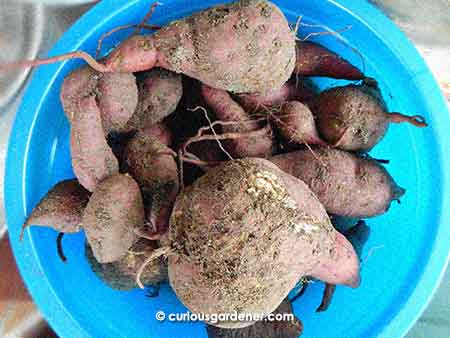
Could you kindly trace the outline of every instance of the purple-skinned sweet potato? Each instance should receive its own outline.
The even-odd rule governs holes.
[[[121,131],[133,115],[136,109],[138,102],[138,90],[135,76],[131,73],[104,73],[99,76],[97,87],[97,101],[102,117],[102,121],[105,132],[107,134],[112,131]]]
[[[351,153],[336,149],[324,148],[313,148],[313,150],[306,149],[274,156],[270,160],[284,171],[304,181],[316,195],[327,211],[336,215],[359,218],[371,217],[383,214],[389,209],[392,201],[397,200],[404,194],[405,190],[399,187],[383,166],[374,160],[363,158]]]
[[[165,117],[174,112],[182,96],[183,90],[181,76],[177,74],[161,69],[154,69],[141,75],[138,82],[139,94],[139,100],[135,111],[131,118],[127,123],[126,130],[138,130],[144,128],[162,121]]]
[[[242,137],[227,140],[223,141],[224,146],[233,158],[256,157],[268,157],[274,152],[274,145],[272,131],[269,124],[263,126],[257,121],[252,119],[237,102],[235,102],[227,92],[223,90],[215,89],[203,84],[202,89],[202,94],[205,101],[210,108],[215,114],[217,120],[224,122],[236,122],[232,125],[226,125],[222,126],[223,133],[228,133],[241,134]],[[261,135],[246,137],[245,133],[253,132],[259,129],[261,131]]]
[[[125,165],[127,170],[137,181],[143,193],[146,207],[146,219],[151,223],[156,233],[164,233],[168,227],[170,214],[179,189],[179,183],[178,170],[172,150],[165,144],[160,141],[164,141],[163,137],[158,136],[158,128],[153,128],[153,130],[141,130],[131,139],[126,148],[125,153]]]
[[[374,147],[383,137],[386,133],[390,123],[398,123],[407,122],[419,127],[425,127],[426,124],[422,116],[406,116],[399,113],[388,113],[380,93],[377,89],[363,85],[348,85],[348,86],[332,88],[320,94],[310,103],[310,107],[316,117],[317,127],[322,138],[331,144],[339,142],[339,148],[352,151],[368,151]]]
[[[71,123],[70,139],[72,163],[74,172],[80,183],[89,191],[94,191],[97,184],[109,176],[118,172],[118,162],[106,140],[102,124],[100,112],[94,96],[87,96],[79,100],[78,111],[72,116]]]
[[[92,248],[94,256],[99,263],[110,263],[118,260],[125,256],[127,252],[137,240],[136,231],[143,227],[144,223],[144,207],[141,192],[138,185],[131,176],[124,174],[115,174],[108,177],[98,184],[89,201],[84,211],[82,221],[88,242]]]
[[[173,251],[169,256],[169,282],[180,300],[194,313],[258,313],[269,314],[275,310],[303,275],[310,275],[330,283],[344,284],[354,287],[359,286],[359,261],[350,243],[333,228],[325,210],[306,184],[292,176],[285,173],[267,160],[254,158],[230,161],[212,168],[178,196],[172,215],[169,230],[169,242]],[[253,322],[220,322],[210,324],[221,327],[232,328],[249,326]]]
[[[26,227],[33,226],[43,226],[52,228],[58,232],[71,233],[80,231],[82,227],[82,217],[84,209],[89,200],[90,194],[76,179],[62,181],[53,186],[34,208],[32,212],[28,217],[23,226],[22,234]]]
[[[296,63],[294,73],[301,76],[319,76],[339,79],[356,80],[364,80],[365,76],[361,71],[344,59],[320,44],[309,41],[302,41],[296,40]]]
[[[154,67],[160,67],[195,78],[210,86],[238,93],[249,92],[263,92],[281,87],[290,77],[295,63],[295,38],[283,13],[273,3],[263,0],[246,0],[224,5],[220,5],[195,13],[191,16],[171,23],[149,36],[136,35],[121,43],[105,60],[101,70],[106,71],[136,72],[150,69]]]
[[[280,109],[272,113],[271,118],[278,131],[279,134],[286,144],[290,146],[292,145],[297,146],[301,144],[318,145],[327,145],[319,136],[313,114],[307,106],[297,101],[291,101],[281,105]]]
[[[288,101],[294,101],[294,100],[302,102],[312,99],[315,95],[315,91],[305,82],[301,80],[291,79],[278,89],[271,90],[266,93],[244,94],[234,95],[237,101],[247,112],[252,113],[260,110],[269,109],[273,107],[277,107]]]

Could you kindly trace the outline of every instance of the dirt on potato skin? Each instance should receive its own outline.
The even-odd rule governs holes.
[[[51,188],[34,209],[25,222],[24,227],[34,225],[51,227],[58,232],[71,233],[80,231],[82,227],[82,218],[83,212],[91,194],[84,187],[79,184],[77,179],[61,181]]]
[[[90,199],[84,211],[83,218],[83,223],[87,239],[97,260],[101,263],[109,263],[118,260],[124,256],[130,248],[138,239],[135,230],[141,228],[144,223],[144,206],[141,192],[137,183],[128,174],[115,174],[107,178],[99,184]]]
[[[163,67],[196,78],[213,87],[220,88],[237,93],[262,92],[281,87],[289,78],[295,66],[295,37],[281,11],[273,4],[264,0],[244,0],[229,4],[217,6],[194,14],[190,17],[173,22],[155,33],[154,45],[161,55],[157,62]]]
[[[169,232],[170,242],[176,253],[169,256],[169,280],[180,300],[193,312],[212,313],[272,313],[296,283],[300,275],[309,271],[323,258],[333,254],[334,231],[327,215],[315,197],[301,181],[285,176],[277,167],[262,159],[245,159],[232,161],[212,169],[186,189],[178,197],[172,214]],[[249,322],[222,322],[214,325],[224,327],[243,327],[253,324]]]

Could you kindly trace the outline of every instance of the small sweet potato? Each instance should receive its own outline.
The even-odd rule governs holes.
[[[138,90],[135,76],[131,73],[104,73],[99,76],[97,87],[97,102],[101,113],[103,126],[106,135],[112,131],[119,131],[123,129],[132,116],[136,109],[138,102]]]
[[[122,174],[115,174],[108,177],[98,184],[89,201],[84,211],[82,221],[86,234],[87,239],[98,262],[103,263],[108,263],[116,261],[124,257],[133,244],[138,240],[135,231],[143,226],[144,222],[144,207],[141,193],[138,185],[130,176]]]
[[[281,105],[280,110],[272,113],[271,119],[276,127],[281,137],[287,145],[298,145],[302,144],[317,145],[327,145],[319,136],[313,114],[307,106],[297,101],[291,101]]]
[[[202,90],[203,98],[207,104],[216,115],[216,119],[225,122],[236,122],[232,125],[224,125],[222,128],[223,133],[229,133],[242,134],[242,137],[227,140],[223,142],[226,150],[230,153],[233,158],[256,157],[268,157],[273,153],[274,149],[273,135],[269,124],[261,128],[259,123],[251,118],[238,103],[234,101],[226,91],[213,88],[203,85]],[[258,130],[260,128],[262,132],[261,135],[248,137],[244,135],[246,133]]]
[[[136,180],[142,190],[144,196],[146,209],[147,219],[154,227],[157,232],[162,233],[167,230],[169,219],[173,204],[178,193],[179,187],[178,169],[171,149],[161,142],[162,138],[157,138],[154,133],[146,133],[146,130],[141,130],[129,142],[126,149],[125,159],[125,163],[127,170]]]
[[[313,151],[307,150],[302,150],[274,156],[270,160],[284,171],[304,181],[316,195],[328,212],[336,215],[359,218],[371,217],[385,213],[389,208],[393,200],[397,200],[404,194],[405,190],[399,187],[383,166],[376,161],[358,156],[341,150],[325,148],[313,148]]]
[[[96,259],[88,243],[86,242],[85,253],[92,270],[97,276],[113,289],[122,290],[128,290],[139,287],[136,283],[136,273],[145,260],[147,256],[151,254],[158,247],[157,242],[141,239],[133,245],[121,259],[111,263],[99,263]],[[167,272],[167,262],[163,257],[153,261],[147,266],[145,271],[141,276],[141,280],[144,285],[155,285],[168,279]]]
[[[85,207],[88,202],[90,195],[89,191],[82,187],[76,179],[73,179],[60,182],[51,188],[35,207],[24,224],[22,232],[29,226],[41,226],[50,227],[59,232],[70,233],[78,232],[82,227],[82,215]]]
[[[72,118],[71,123],[70,139],[72,162],[74,172],[80,183],[89,191],[93,191],[99,182],[111,175],[118,172],[118,162],[106,140],[104,131],[102,125],[101,116],[94,96],[86,96],[79,100],[79,106]]]
[[[311,109],[316,117],[318,130],[320,134],[328,143],[333,144],[339,142],[339,148],[352,151],[368,151],[374,147],[383,137],[388,129],[389,123],[396,123],[407,122],[419,127],[425,127],[426,124],[422,116],[414,116],[410,117],[397,113],[388,113],[380,92],[375,88],[364,85],[347,85],[349,86],[331,88],[317,96],[310,104]]]
[[[207,327],[208,338],[297,338],[301,336],[303,330],[303,326],[300,320],[294,317],[294,320],[290,321],[260,321],[248,327],[236,329],[229,329],[221,328],[209,325]],[[292,314],[293,311],[291,302],[286,298],[272,314]]]
[[[269,90],[278,88],[289,79],[295,64],[295,38],[282,11],[268,0],[243,0],[230,4],[220,5],[195,13],[191,16],[171,23],[149,36],[135,35],[120,44],[103,62],[102,70],[111,71],[134,72],[160,67],[198,79],[209,86],[239,93],[265,92]]]
[[[359,261],[350,243],[333,228],[326,212],[315,196],[303,182],[285,173],[266,160],[254,158],[230,161],[212,168],[178,196],[171,217],[169,232],[169,240],[174,251],[169,257],[169,282],[180,300],[194,313],[256,313],[269,314],[275,310],[303,275],[311,275],[327,282],[343,284],[355,287],[359,285]],[[233,328],[250,326],[253,322],[221,322],[209,324],[221,327]]]
[[[127,123],[126,130],[138,130],[150,125],[157,123],[173,112],[174,112],[182,96],[183,90],[181,76],[177,74],[161,69],[154,69],[141,75],[138,83],[139,91],[139,100],[135,111],[131,118]]]

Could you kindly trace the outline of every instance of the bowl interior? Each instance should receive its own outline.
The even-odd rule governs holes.
[[[326,45],[365,70],[367,74],[378,80],[390,110],[413,115],[423,114],[431,126],[425,129],[417,129],[408,125],[392,125],[385,139],[372,152],[373,157],[391,160],[387,168],[399,185],[408,190],[400,205],[394,204],[386,215],[368,220],[372,233],[362,255],[362,283],[359,289],[337,288],[334,301],[327,312],[318,314],[313,312],[320,302],[323,283],[313,283],[302,298],[294,303],[297,316],[304,322],[304,338],[399,337],[406,333],[427,303],[444,267],[449,247],[449,235],[442,232],[445,208],[443,172],[446,160],[442,157],[445,141],[444,130],[450,127],[446,108],[428,69],[406,39],[389,20],[368,4],[345,1],[299,1],[275,0],[293,24],[301,14],[303,23],[322,26],[300,26],[300,35],[304,37],[310,32],[336,31],[351,24],[348,30],[335,36],[317,35],[311,38]],[[159,297],[149,299],[142,290],[124,292],[114,291],[101,282],[90,269],[84,255],[84,234],[66,235],[63,242],[68,261],[64,265],[56,254],[56,234],[53,230],[35,228],[28,230],[22,244],[17,241],[23,219],[52,185],[63,179],[73,177],[70,158],[69,127],[59,100],[59,91],[64,76],[82,63],[75,60],[61,64],[41,67],[35,75],[17,115],[10,143],[7,167],[5,199],[9,229],[18,263],[25,280],[38,305],[60,336],[199,338],[207,336],[202,323],[161,323],[155,320],[155,313],[160,310],[170,313],[181,313],[187,311],[167,285],[163,285]],[[128,1],[119,5],[113,0],[102,2],[80,19],[55,47],[52,54],[81,49],[93,53],[100,35],[116,26],[139,22],[149,8],[149,1]],[[193,1],[167,0],[157,8],[152,19],[153,24],[163,24],[221,1]],[[104,46],[106,52],[131,31],[123,31],[107,39]],[[321,89],[343,83],[336,80],[313,79]]]

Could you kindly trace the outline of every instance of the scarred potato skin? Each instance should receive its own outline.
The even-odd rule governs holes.
[[[130,290],[139,287],[136,283],[136,273],[145,260],[158,247],[157,242],[141,239],[133,245],[122,258],[114,262],[101,264],[95,258],[89,245],[86,242],[85,250],[86,256],[93,272],[110,287],[117,290]],[[144,285],[155,285],[168,279],[167,272],[167,262],[163,257],[153,261],[147,265],[141,276],[141,280]]]
[[[126,148],[125,155],[125,166],[128,172],[135,178],[143,192],[147,211],[147,218],[156,229],[155,230],[162,233],[167,230],[170,215],[172,207],[179,190],[178,168],[173,155],[173,151],[166,145],[162,142],[163,138],[157,138],[158,132],[158,128],[153,128],[153,131],[147,129],[139,132],[131,139]]]
[[[139,96],[139,100],[135,111],[125,127],[125,131],[136,130],[142,129],[151,125],[158,123],[175,110],[182,96],[183,91],[181,75],[177,74],[161,69],[153,69],[145,74],[143,79],[138,80]]]
[[[102,115],[102,121],[105,132],[107,134],[112,131],[118,131],[122,130],[135,111],[138,101],[138,90],[135,76],[131,73],[104,73],[99,76],[97,87],[97,102]]]
[[[107,177],[118,172],[119,168],[118,161],[106,140],[102,124],[100,112],[94,96],[88,96],[79,100],[79,106],[72,118],[71,123],[70,139],[72,163],[74,172],[80,183],[88,190],[92,192],[99,183]]]
[[[169,241],[176,252],[169,256],[169,280],[179,299],[194,313],[270,313],[275,310],[303,275],[315,276],[331,283],[341,283],[355,287],[359,284],[359,261],[350,244],[332,226],[327,214],[315,196],[303,182],[283,172],[265,159],[244,159],[231,161],[211,169],[179,195],[173,210],[169,232]],[[221,322],[210,324],[221,327],[248,327],[253,322]]]
[[[304,181],[316,195],[327,211],[337,215],[358,218],[372,217],[385,213],[390,206],[391,202],[401,197],[405,191],[396,184],[385,168],[374,160],[366,159],[341,150],[326,148],[313,148],[313,153],[309,150],[302,150],[274,156],[270,160],[284,171]]]
[[[173,22],[159,30],[153,36],[136,36],[122,43],[105,61],[105,65],[112,71],[132,72],[149,69],[157,66],[193,77],[210,86],[237,93],[261,93],[281,87],[289,78],[295,66],[295,37],[283,13],[273,3],[263,0],[244,0],[229,4],[216,6],[194,14],[190,17]]]
[[[216,119],[225,122],[237,122],[233,125],[224,125],[222,128],[223,133],[241,133],[243,134],[265,128],[265,132],[257,136],[236,138],[223,141],[226,149],[233,158],[256,157],[260,157],[264,158],[273,154],[274,150],[274,145],[272,131],[270,125],[261,127],[257,121],[252,119],[243,109],[238,103],[234,101],[227,91],[216,89],[202,84],[202,94],[204,99],[207,104],[216,115]]]
[[[116,261],[120,259],[126,254],[128,249],[138,240],[134,230],[142,227],[144,223],[144,207],[141,193],[138,185],[129,175],[121,174],[116,174],[108,177],[99,184],[93,193],[84,211],[82,220],[88,241],[98,262],[103,263],[108,263]]]
[[[45,226],[50,227],[57,231],[67,233],[72,233],[80,231],[82,226],[82,217],[84,209],[89,200],[90,192],[83,188],[76,179],[72,179],[59,182],[49,190],[34,209],[25,222],[24,227],[33,226]]]

